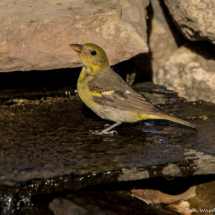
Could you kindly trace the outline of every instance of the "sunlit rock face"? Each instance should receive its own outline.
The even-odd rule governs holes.
[[[154,73],[153,81],[157,84],[165,85],[169,89],[173,90],[179,93],[179,95],[186,98],[191,101],[198,100],[202,100],[211,102],[215,103],[215,58],[214,56],[215,46],[207,42],[199,42],[194,43],[190,42],[190,43],[182,47],[175,51],[170,58],[158,71]]]
[[[186,38],[190,40],[195,41],[207,40],[215,44],[215,24],[214,19],[215,13],[214,9],[215,5],[215,0],[203,0],[205,1],[193,0],[189,1],[183,0],[174,0],[176,1],[169,0],[165,0],[165,3],[168,8],[170,13],[173,18],[173,20],[178,28]]]
[[[191,101],[200,99],[211,102],[215,102],[214,86],[215,80],[215,75],[214,40],[215,36],[214,25],[214,7],[215,1],[190,1],[152,0],[151,4],[153,11],[153,15],[151,23],[151,31],[149,37],[149,46],[152,57],[151,61],[153,74],[153,82],[156,84],[160,84],[165,86],[169,89],[178,92],[180,96],[184,97]]]
[[[69,44],[73,43],[77,44],[94,43],[102,47],[107,53],[110,63],[113,64],[126,60],[138,54],[147,52],[148,50],[146,31],[145,10],[149,2],[148,0],[125,1],[113,0],[109,1],[61,0],[62,1],[43,0],[33,1],[35,0],[19,1],[4,1],[0,3],[0,72],[40,70],[48,70],[60,68],[68,68],[82,66],[78,55],[70,49]]]

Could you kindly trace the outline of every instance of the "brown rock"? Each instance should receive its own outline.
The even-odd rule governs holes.
[[[84,215],[88,215],[89,213],[85,208],[81,207],[70,201],[66,199],[62,198],[56,198],[58,199],[54,199],[49,205],[49,209],[52,210],[55,215]]]
[[[214,7],[215,9],[215,0],[206,0],[202,1],[198,0],[188,0],[190,1],[184,0],[165,0],[165,4],[166,4],[169,10],[170,14],[171,14],[176,25],[187,39],[194,41],[208,40],[209,41],[213,43],[215,43],[215,23],[214,19],[215,13]]]
[[[103,209],[102,209],[96,205],[90,205],[85,203],[84,205],[78,205],[71,201],[63,198],[56,198],[50,203],[49,204],[49,209],[52,210],[55,215],[104,215],[117,215],[114,212]]]
[[[93,0],[88,1],[80,0],[60,0],[62,1],[40,0],[36,1],[32,0],[23,0],[17,1],[13,0],[7,3],[7,1],[0,3],[0,72],[39,70],[47,70],[61,68],[77,67],[81,65],[78,55],[70,49],[69,44],[74,43],[79,43],[81,44],[89,42],[97,44],[106,51],[111,64],[115,64],[121,61],[127,60],[137,54],[147,52],[148,48],[146,41],[145,8],[148,4],[148,0],[124,1],[119,1],[115,0],[94,2]]]
[[[196,186],[192,186],[186,191],[180,194],[176,195],[172,195],[165,193],[162,192],[158,190],[149,189],[133,188],[132,192],[132,196],[133,196],[147,203],[148,204],[152,204],[152,203],[156,204],[161,203],[165,203],[167,204],[175,202],[182,200],[186,200],[195,196],[196,195],[195,190],[196,190]]]
[[[199,42],[194,43],[190,42],[189,44],[178,49],[165,64],[165,65],[160,68],[157,73],[155,73],[153,79],[154,83],[159,84],[165,85],[169,89],[179,92],[179,96],[185,97],[190,100],[203,100],[211,102],[215,102],[215,59],[214,54],[215,50],[215,46],[207,42]]]
[[[206,214],[211,215],[213,215],[215,211],[214,203],[215,201],[215,191],[214,193],[215,187],[215,183],[214,178],[209,176],[204,182],[197,185],[196,192],[196,196],[193,198],[189,200],[189,202],[191,206],[190,208],[196,208],[196,211],[192,210],[195,212],[197,212],[196,215]]]

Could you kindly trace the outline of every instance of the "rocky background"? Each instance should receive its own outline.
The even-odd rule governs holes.
[[[152,81],[156,84],[165,85],[168,89],[173,90],[189,100],[202,100],[215,102],[215,58],[214,54],[215,32],[215,0],[136,0],[112,0],[108,1],[102,0],[31,0],[12,0],[0,2],[0,72],[46,70],[80,67],[81,63],[78,55],[67,46],[72,43],[85,43],[89,42],[97,44],[105,50],[112,65],[131,59],[132,67],[126,76],[129,83],[145,81]]]
[[[214,22],[215,13],[213,9],[215,5],[215,0],[193,0],[189,1],[183,0],[165,0],[163,5],[163,1],[151,0],[151,3],[154,13],[152,20],[152,30],[149,39],[149,45],[152,53],[153,79],[154,83],[164,85],[169,89],[175,90],[179,95],[191,100],[203,100],[213,102],[215,102],[215,48],[214,44],[215,30],[215,20]]]

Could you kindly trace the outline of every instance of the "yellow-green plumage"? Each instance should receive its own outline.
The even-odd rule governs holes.
[[[83,67],[79,77],[77,86],[79,95],[83,102],[98,115],[102,118],[108,120],[113,121],[117,123],[101,132],[94,132],[97,134],[106,134],[116,132],[114,131],[109,131],[109,130],[123,122],[128,122],[130,123],[150,119],[164,119],[172,121],[183,124],[189,126],[193,128],[197,128],[196,126],[188,122],[178,118],[174,117],[163,111],[157,108],[146,98],[132,89],[121,77],[110,68],[107,57],[105,53],[99,46],[92,44],[85,44],[83,45],[73,44],[69,46],[74,49],[79,55],[84,66]]]

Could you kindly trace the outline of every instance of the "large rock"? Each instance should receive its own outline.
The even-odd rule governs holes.
[[[183,36],[177,29],[172,20],[171,16],[169,15],[167,7],[165,5],[163,0],[151,0],[151,6],[148,10],[148,16],[149,16],[147,21],[148,27],[147,32],[148,30],[148,36],[149,46],[150,52],[148,53],[141,54],[134,58],[134,71],[136,75],[135,79],[139,82],[148,81],[152,81],[152,77],[162,65],[166,63],[166,61],[170,58],[171,54],[186,42],[186,40]]]
[[[201,99],[206,101],[215,102],[215,59],[214,55],[215,51],[215,46],[207,42],[199,42],[194,43],[190,42],[189,44],[178,49],[165,64],[165,65],[158,70],[154,75],[153,79],[154,83],[159,84],[165,85],[169,89],[179,92],[179,96],[185,97],[190,100],[194,100]]]
[[[205,1],[197,0],[188,0],[190,1],[184,0],[165,0],[165,2],[174,21],[177,26],[181,31],[186,38],[190,40],[195,41],[207,40],[213,43],[215,43],[215,23],[214,19],[215,15],[215,0],[203,0]]]
[[[150,50],[152,54],[152,68],[153,74],[169,59],[172,53],[185,43],[185,40],[182,35],[178,32],[176,28],[172,22],[171,17],[168,13],[168,11],[165,5],[164,4],[163,0],[151,0],[151,3],[153,11],[153,18],[151,22],[151,30],[149,40],[149,44]]]
[[[99,1],[91,0],[87,1],[83,0],[63,0],[59,1],[43,0],[33,1],[35,0],[22,0],[18,1],[13,0],[0,2],[0,72],[38,70],[46,70],[81,66],[79,56],[69,48],[69,44],[74,43],[79,43],[81,44],[89,42],[98,44],[106,51],[111,65],[128,59],[140,53],[148,52],[145,17],[145,9],[148,4],[148,0],[138,0],[134,1],[128,0],[124,1],[116,0],[105,1],[103,0]]]

